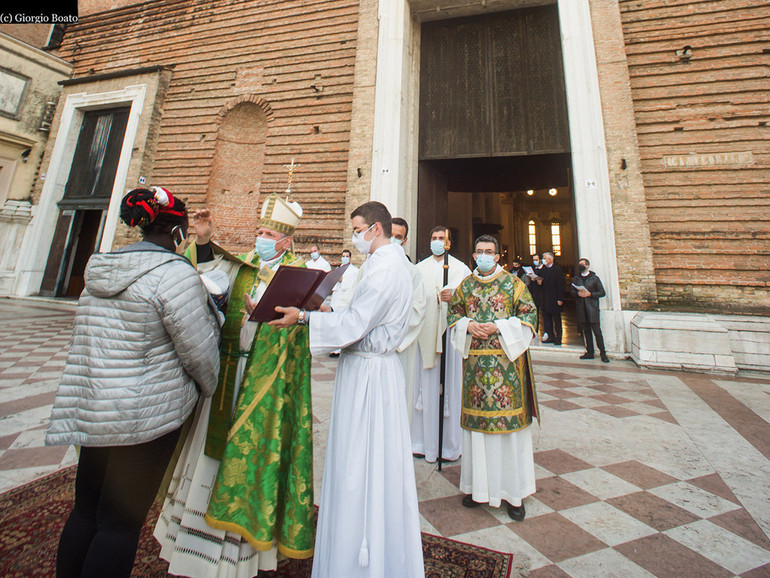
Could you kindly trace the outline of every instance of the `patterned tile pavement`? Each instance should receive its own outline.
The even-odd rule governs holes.
[[[460,506],[460,462],[446,463],[440,473],[434,465],[415,458],[423,530],[513,554],[517,572],[535,577],[582,576],[770,576],[770,378],[760,374],[729,377],[641,370],[628,361],[614,360],[609,365],[576,360],[576,354],[539,349],[533,355],[542,415],[540,427],[534,429],[537,493],[526,500],[527,519],[513,523],[504,510],[485,506],[471,510]],[[0,492],[75,463],[73,448],[46,448],[43,443],[46,424],[68,346],[73,309],[71,304],[41,300],[0,299],[0,324],[3,355],[0,362]],[[316,480],[321,477],[336,360],[316,358],[313,368]]]

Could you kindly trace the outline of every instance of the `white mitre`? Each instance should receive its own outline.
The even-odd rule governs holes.
[[[299,203],[281,199],[277,194],[273,193],[266,198],[262,206],[259,222],[258,226],[277,231],[287,235],[292,235],[298,225],[303,213],[302,209]]]

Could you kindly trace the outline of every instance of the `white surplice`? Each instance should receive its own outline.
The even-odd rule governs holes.
[[[403,368],[405,377],[405,396],[407,407],[408,422],[411,428],[413,416],[415,382],[419,379],[420,370],[422,365],[418,360],[418,348],[417,339],[424,323],[427,298],[422,280],[422,276],[415,266],[405,256],[404,261],[411,275],[413,296],[412,307],[407,334],[397,349],[398,356]]]
[[[448,284],[444,286],[443,259],[439,261],[430,256],[415,266],[421,274],[427,299],[425,319],[418,338],[419,348],[417,355],[418,368],[414,394],[411,427],[412,453],[424,455],[427,462],[435,462],[438,456],[439,420],[440,365],[442,346],[442,336],[447,326],[447,303],[440,301],[439,294],[445,287],[454,290],[471,272],[467,266],[456,258],[449,256]],[[455,349],[448,346],[445,356],[445,393],[442,456],[445,460],[457,460],[462,452],[462,430],[460,426],[460,418],[462,379],[462,359]]]
[[[488,434],[475,431],[463,430],[463,453],[461,463],[460,489],[463,493],[472,494],[473,500],[499,507],[503,500],[514,506],[522,506],[522,499],[536,492],[536,485],[533,454],[532,425],[515,432]],[[501,345],[506,356],[513,361],[526,352],[534,335],[530,327],[522,324],[517,317],[496,320]],[[450,333],[452,346],[464,359],[468,357],[471,340],[467,327],[471,319],[463,317],[455,325]],[[500,269],[499,265],[487,277],[496,275]]]
[[[359,268],[351,263],[342,275],[342,277],[333,288],[330,301],[331,308],[334,310],[340,310],[344,309],[348,306],[357,282]]]
[[[204,518],[219,468],[221,462],[204,454],[211,402],[210,398],[201,401],[193,423],[174,471],[154,533],[161,546],[160,557],[169,562],[169,574],[197,578],[252,578],[261,570],[276,570],[278,552],[276,546],[267,551],[257,551],[240,534],[211,528]],[[259,323],[245,322],[240,333],[240,351],[250,351]],[[246,356],[241,356],[237,363],[233,407],[236,403],[247,360]],[[250,293],[257,303],[267,288],[265,281],[260,281]],[[261,264],[276,271],[281,263],[283,254]],[[198,268],[209,270],[211,266],[203,262]],[[229,261],[222,261],[220,266],[228,266]],[[231,268],[228,273],[234,278]]]
[[[422,578],[424,573],[417,494],[411,453],[404,393],[404,373],[395,352],[407,333],[412,300],[411,279],[403,260],[403,248],[389,243],[379,248],[370,256],[347,310],[328,313],[314,312],[308,313],[311,353],[318,356],[342,348],[335,382],[323,476],[312,578]]]
[[[331,271],[331,265],[324,257],[319,255],[318,259],[308,259],[305,264],[307,268],[312,269],[321,270],[327,272]]]

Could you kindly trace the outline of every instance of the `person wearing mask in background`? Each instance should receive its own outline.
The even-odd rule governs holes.
[[[456,290],[449,305],[448,323],[454,328],[452,345],[464,359],[462,404],[463,452],[461,467],[460,489],[465,495],[462,501],[463,506],[473,508],[485,503],[497,508],[506,500],[509,517],[516,521],[522,521],[526,514],[523,499],[534,493],[536,488],[531,427],[532,419],[539,416],[530,357],[528,348],[534,334],[535,308],[529,291],[520,280],[500,267],[498,242],[493,236],[481,235],[474,243],[474,257],[477,266],[472,276],[465,279]]]
[[[522,264],[522,260],[519,256],[512,259],[511,273],[514,274],[529,288],[531,282],[529,277],[523,268]]]
[[[394,217],[392,220],[392,239],[395,239],[402,247],[406,253],[406,247],[408,240],[408,234],[409,228],[408,223],[405,219],[398,217]],[[412,262],[411,258],[406,254],[408,261]]]
[[[317,245],[310,246],[310,260],[306,262],[306,268],[321,270],[327,272],[331,271],[331,266],[327,260],[321,255],[319,249]]]
[[[75,502],[60,539],[57,557],[57,577],[103,576],[124,577],[130,576],[141,530],[174,451],[183,424],[194,409],[200,396],[211,396],[215,390],[219,365],[219,326],[215,309],[195,268],[179,252],[184,249],[188,220],[185,204],[162,187],[132,190],[121,200],[120,217],[130,227],[140,227],[143,241],[106,253],[94,253],[85,272],[86,283],[76,311],[71,346],[54,404],[46,438],[47,445],[70,444],[81,446],[75,485]]]
[[[358,281],[359,272],[359,268],[351,263],[351,251],[344,249],[341,254],[341,266],[349,265],[341,278],[334,286],[330,299],[329,304],[332,310],[342,310],[347,308]],[[328,356],[334,358],[339,357],[341,351],[337,350],[330,353]]]
[[[528,287],[535,305],[537,315],[535,325],[535,333],[538,334],[540,325],[540,321],[542,318],[543,296],[543,292],[542,288],[537,281],[540,276],[540,270],[543,265],[539,254],[534,254],[532,257],[532,274],[528,274],[530,281]],[[547,334],[543,334],[543,340],[548,338]]]
[[[573,280],[571,292],[577,298],[576,303],[578,324],[583,335],[586,348],[586,353],[580,356],[580,359],[594,359],[594,348],[593,337],[595,337],[597,346],[600,352],[601,361],[609,364],[609,359],[606,353],[603,335],[601,329],[599,299],[606,294],[600,279],[594,272],[589,269],[590,263],[588,259],[582,257],[578,263],[578,269],[579,275]]]
[[[565,277],[562,268],[554,262],[554,255],[550,252],[543,252],[544,265],[538,271],[538,275],[542,278],[536,282],[541,285],[543,293],[543,312],[544,336],[543,343],[552,343],[560,346],[562,342],[562,322],[561,317],[565,288]],[[547,333],[548,337],[544,338]]]
[[[341,310],[347,308],[355,288],[359,270],[355,265],[351,263],[351,251],[346,249],[341,252],[341,266],[348,265],[341,279],[337,283],[332,291],[330,305],[333,310]]]
[[[442,357],[442,337],[447,328],[446,316],[448,303],[455,288],[472,272],[465,264],[450,255],[448,259],[449,270],[448,283],[444,287],[444,258],[446,235],[446,228],[439,226],[432,228],[430,246],[432,255],[415,265],[422,277],[426,300],[425,319],[418,337],[418,352],[417,363],[421,370],[415,385],[415,401],[411,431],[413,454],[424,455],[426,462],[433,463],[438,458],[439,419],[444,419],[442,457],[450,461],[457,460],[462,452],[462,434],[459,419],[462,378],[462,358],[453,348],[448,347],[445,356],[445,392],[443,416],[439,417],[440,405],[440,365]],[[448,334],[447,343],[452,338]]]
[[[413,292],[412,309],[407,335],[397,349],[398,355],[404,370],[406,386],[406,398],[408,417],[410,428],[412,423],[414,403],[414,392],[415,384],[420,373],[420,369],[417,364],[417,340],[425,318],[427,301],[422,275],[406,254],[407,264],[411,275]],[[391,241],[401,246],[405,252],[408,239],[408,222],[402,218],[394,217],[392,221],[392,234]]]

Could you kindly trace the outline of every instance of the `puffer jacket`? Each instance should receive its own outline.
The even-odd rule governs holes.
[[[116,446],[140,444],[155,439],[180,427],[193,410],[199,395],[211,396],[215,390],[219,368],[219,326],[208,296],[197,272],[185,258],[147,242],[141,242],[111,253],[95,253],[89,261],[85,275],[85,286],[76,311],[71,345],[52,411],[46,441],[47,445],[70,444],[89,446]]]

